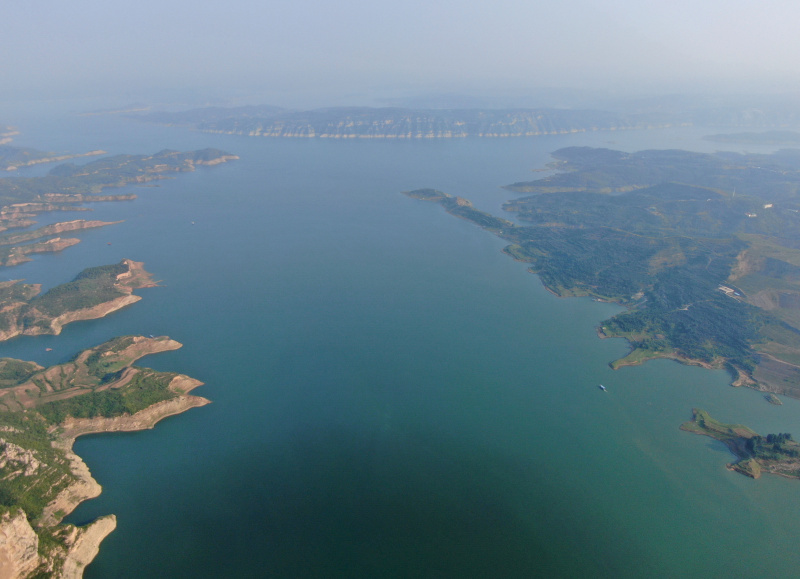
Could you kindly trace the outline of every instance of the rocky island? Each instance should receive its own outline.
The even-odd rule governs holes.
[[[692,420],[681,425],[682,430],[711,437],[724,443],[736,457],[737,461],[727,465],[729,469],[756,479],[764,472],[792,478],[800,478],[800,443],[793,440],[791,434],[783,433],[760,436],[748,427],[737,424],[725,424],[714,419],[704,410],[694,408]]]
[[[655,358],[668,358],[712,368],[726,368],[736,384],[800,398],[800,195],[800,151],[782,151],[772,155],[704,154],[681,151],[645,151],[630,153],[576,146],[553,153],[555,174],[546,178],[506,186],[512,191],[529,194],[506,203],[504,209],[515,214],[521,225],[477,210],[465,199],[429,189],[406,192],[411,197],[440,203],[449,213],[475,223],[509,242],[504,251],[515,259],[529,264],[548,290],[559,296],[586,296],[627,306],[628,310],[600,324],[600,337],[625,337],[631,345],[631,354],[611,365],[617,368]]]

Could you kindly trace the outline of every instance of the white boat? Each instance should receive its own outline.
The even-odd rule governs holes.
[[[607,391],[606,387],[604,385],[600,384],[599,383],[599,388],[604,391]]]

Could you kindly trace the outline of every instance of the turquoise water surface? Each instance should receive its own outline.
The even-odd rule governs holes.
[[[277,140],[212,135],[145,125],[111,117],[60,116],[57,120],[26,115],[2,120],[20,126],[19,145],[80,151],[101,147],[113,153],[215,147],[240,155],[240,161],[179,176],[156,187],[129,188],[140,196],[134,203],[95,204],[92,219],[125,220],[121,225],[81,233],[81,245],[6,271],[6,276],[52,285],[66,281],[83,268],[129,258],[144,262],[163,287],[139,291],[144,300],[102,320],[72,324],[58,337],[22,338],[0,345],[0,354],[56,364],[113,336],[132,333],[167,335],[184,343],[184,349],[143,359],[143,365],[187,374],[206,383],[195,392],[214,403],[165,420],[152,431],[83,437],[74,445],[104,489],[100,498],[82,504],[67,520],[80,524],[113,512],[119,520],[85,577],[580,577],[773,576],[794,574],[800,563],[800,483],[771,476],[754,481],[724,469],[732,457],[721,443],[677,430],[697,405],[725,422],[743,422],[760,432],[800,432],[800,406],[792,399],[775,408],[754,391],[731,389],[727,374],[660,361],[612,372],[607,363],[628,351],[624,341],[597,339],[595,327],[619,308],[585,299],[558,299],[543,289],[535,276],[501,253],[502,241],[432,205],[399,195],[404,190],[431,186],[472,199],[479,207],[497,213],[511,194],[498,186],[535,177],[552,150],[569,145],[715,150],[698,129],[575,135],[531,139],[412,142]]]

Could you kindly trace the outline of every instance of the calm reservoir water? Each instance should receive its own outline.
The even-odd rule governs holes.
[[[68,519],[78,525],[110,512],[118,515],[118,529],[106,539],[86,578],[135,577],[721,577],[792,576],[800,564],[800,483],[771,476],[754,481],[724,469],[732,457],[721,443],[677,430],[698,406],[727,422],[744,422],[760,432],[800,432],[800,405],[789,399],[780,408],[767,404],[756,391],[730,389],[728,375],[661,361],[613,372],[607,364],[627,351],[624,341],[596,339],[595,326],[618,308],[584,299],[557,299],[520,265],[501,253],[502,241],[433,205],[405,198],[399,191],[430,186],[469,198],[495,214],[510,195],[498,186],[535,177],[552,150],[568,145],[715,150],[698,129],[576,135],[520,140],[460,140],[413,142],[274,140],[212,135],[140,124],[112,117],[36,116],[23,112],[0,120],[20,126],[17,144],[51,150],[129,152],[216,147],[241,155],[241,160],[136,189],[135,202],[94,205],[92,219],[125,219],[124,224],[81,233],[81,245],[9,270],[4,275],[50,286],[67,281],[83,268],[129,258],[144,261],[163,286],[141,291],[142,302],[102,320],[73,324],[59,337],[22,338],[0,345],[0,354],[53,364],[118,334],[166,334],[184,343],[182,350],[146,358],[143,365],[185,373],[206,382],[196,392],[214,403],[166,420],[149,432],[81,437],[75,447],[104,488],[102,496],[79,507]]]

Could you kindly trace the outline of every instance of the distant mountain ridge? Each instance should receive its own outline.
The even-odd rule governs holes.
[[[722,127],[781,128],[800,124],[800,111],[791,107],[759,108],[735,106],[704,106],[683,109],[648,106],[633,108],[630,112],[593,109],[529,108],[491,109],[487,108],[440,109],[389,107],[334,107],[300,111],[265,105],[229,108],[211,107],[179,112],[154,112],[127,116],[143,121],[169,125],[189,126],[204,132],[280,138],[403,138],[412,139],[486,137],[525,137],[583,132],[662,128],[699,125]]]
[[[420,138],[509,137],[533,136],[603,130],[637,129],[673,126],[669,119],[660,119],[596,110],[538,109],[424,109],[352,107],[325,108],[306,111],[292,111],[275,107],[240,107],[229,109],[211,108],[175,113],[150,113],[133,117],[144,121],[175,125],[188,125],[205,132],[270,137],[333,138]]]

